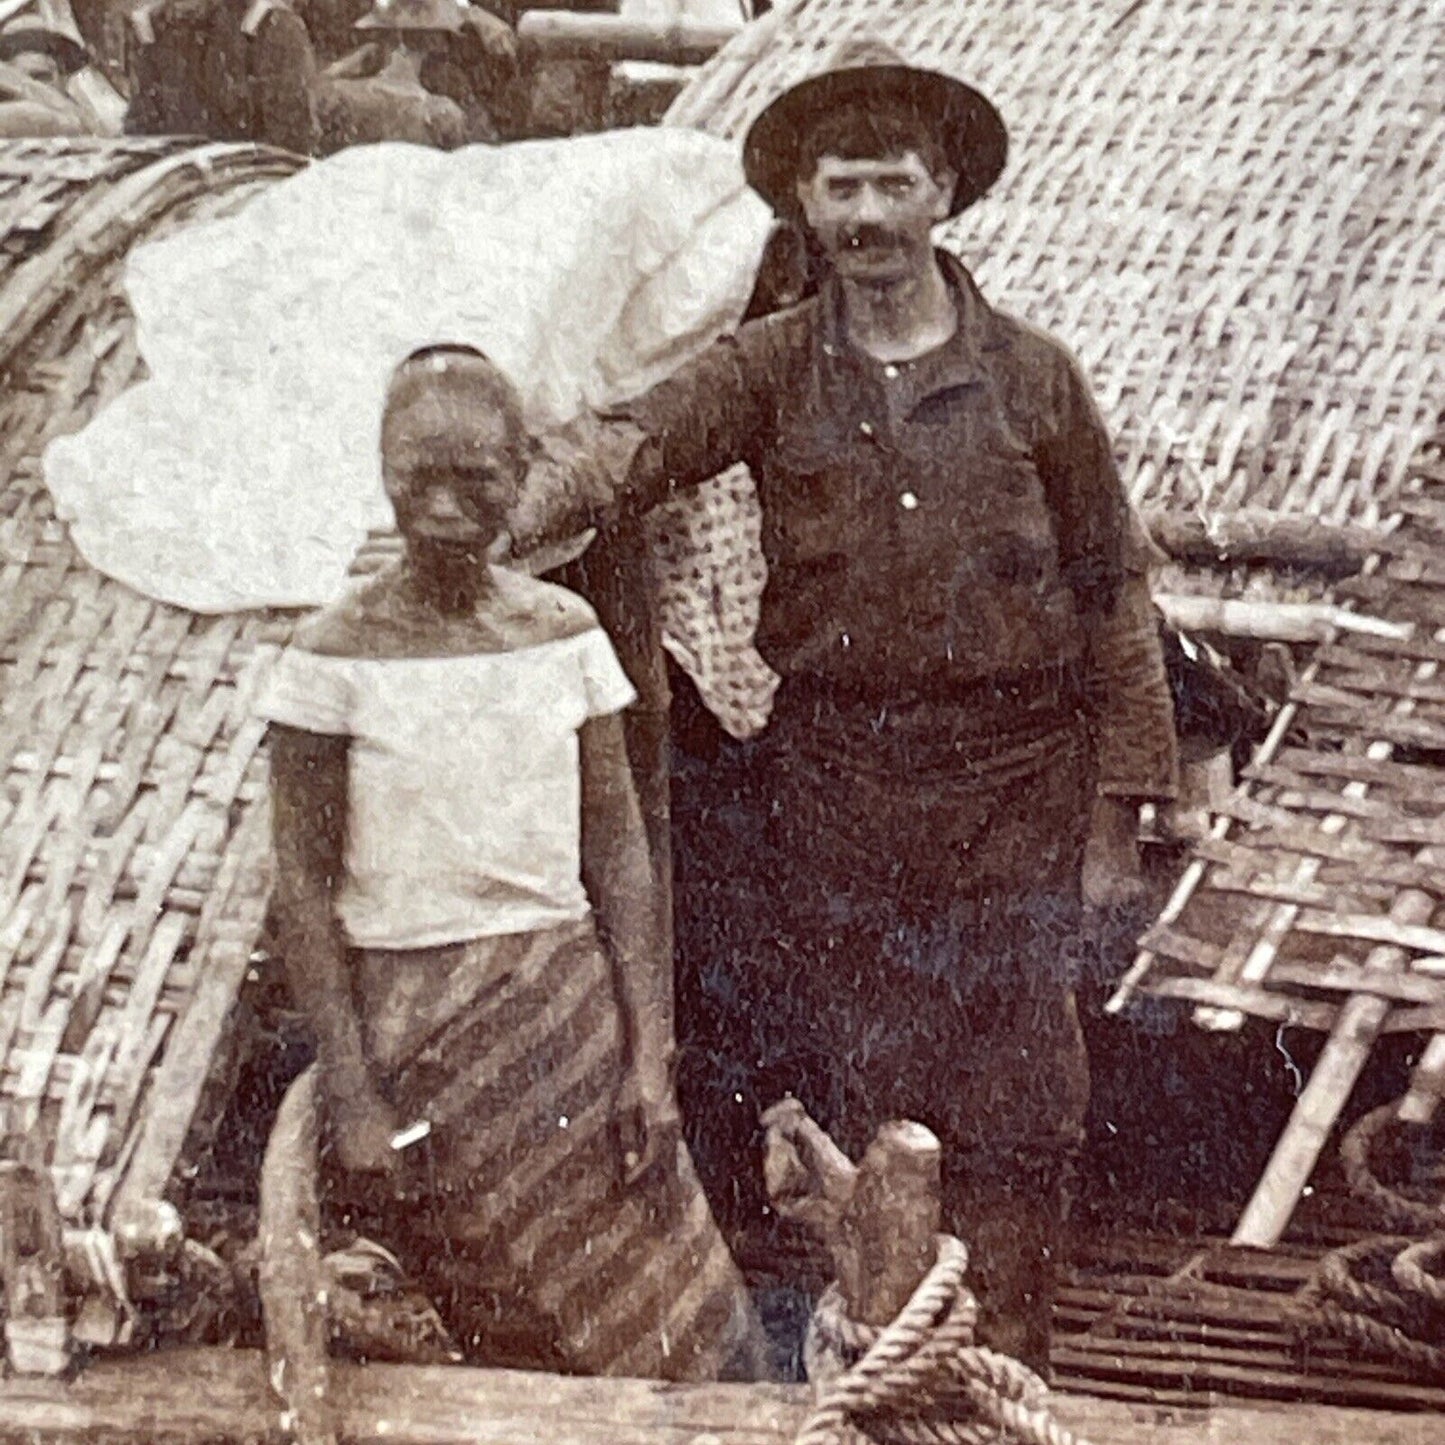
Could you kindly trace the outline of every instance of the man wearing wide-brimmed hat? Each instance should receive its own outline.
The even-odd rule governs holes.
[[[817,295],[748,324],[625,408],[577,429],[570,470],[539,464],[512,524],[518,546],[585,521],[612,527],[742,461],[756,478],[768,575],[756,647],[782,679],[767,730],[751,745],[746,767],[768,820],[750,845],[734,910],[757,947],[737,988],[760,1069],[739,1097],[765,1102],[790,1089],[848,1149],[857,1151],[880,1120],[907,1115],[934,1127],[944,1142],[948,1222],[972,1247],[986,1340],[1041,1365],[1047,1353],[1050,1282],[1089,1086],[1071,969],[1083,903],[1120,903],[1137,890],[1137,806],[1172,794],[1175,757],[1170,702],[1130,515],[1106,432],[1075,360],[1054,340],[989,306],[962,265],[932,245],[932,229],[985,195],[1006,166],[1006,129],[989,100],[954,77],[908,65],[879,45],[855,41],[758,115],[742,147],[747,178],[783,218],[804,227],[825,266]]]
[[[378,0],[354,24],[355,33],[366,42],[361,49],[324,72],[317,86],[316,107],[323,154],[358,144],[399,141],[447,149],[498,138],[489,105],[516,67],[515,39],[505,22],[466,0]]]

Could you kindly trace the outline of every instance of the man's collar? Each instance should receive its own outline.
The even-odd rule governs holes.
[[[959,322],[952,336],[940,346],[897,368],[898,376],[906,385],[914,405],[930,395],[983,381],[990,354],[1008,345],[1008,336],[967,270],[954,254],[938,248],[935,254],[955,304]],[[841,285],[831,273],[822,286],[821,333],[824,355],[834,363],[870,370],[877,366],[848,339],[843,313]]]

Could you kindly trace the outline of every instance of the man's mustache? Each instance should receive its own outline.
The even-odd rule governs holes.
[[[898,248],[905,244],[905,237],[885,226],[869,224],[847,229],[844,233],[843,238],[846,247],[858,249],[873,249]]]

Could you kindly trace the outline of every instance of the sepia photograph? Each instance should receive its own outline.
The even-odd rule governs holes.
[[[1445,1445],[1445,0],[0,0],[0,1445]]]

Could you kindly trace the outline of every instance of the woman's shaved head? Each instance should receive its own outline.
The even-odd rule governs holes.
[[[509,379],[483,353],[469,346],[451,344],[426,347],[408,356],[394,371],[388,390],[381,431],[383,477],[400,529],[406,534],[426,530],[458,536],[496,529],[515,499],[526,468],[530,445],[519,396]]]
[[[382,444],[384,456],[392,443],[407,440],[414,442],[429,434],[448,435],[463,443],[469,431],[486,416],[485,430],[491,435],[498,420],[504,422],[519,464],[524,461],[528,442],[520,398],[509,378],[480,350],[460,342],[429,345],[412,352],[394,369],[388,389],[383,419]]]

